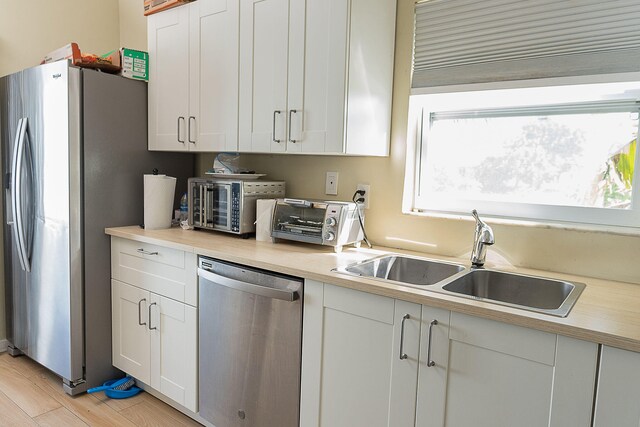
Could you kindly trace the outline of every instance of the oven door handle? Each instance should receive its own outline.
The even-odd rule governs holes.
[[[198,276],[213,283],[233,289],[270,298],[288,301],[293,301],[298,299],[298,292],[294,291],[288,291],[267,287],[233,279],[223,276],[201,268],[198,268]]]

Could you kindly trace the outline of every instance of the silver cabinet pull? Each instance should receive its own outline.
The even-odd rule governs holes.
[[[154,252],[147,251],[142,248],[138,248],[137,251],[139,253],[146,255],[158,255],[158,252],[156,251],[152,251]]]
[[[146,299],[141,299],[138,303],[138,309],[139,325],[141,325],[142,326],[147,324],[146,322],[142,322],[141,315],[141,304],[144,300],[146,303]]]
[[[148,323],[149,329],[150,330],[157,330],[157,327],[151,327],[151,310],[152,306],[157,305],[157,303],[153,302],[155,303],[151,303],[148,307],[148,315],[149,315],[148,319],[149,325]]]
[[[400,348],[399,360],[404,360],[408,358],[408,354],[404,353],[403,347],[404,341],[404,334],[405,320],[410,319],[410,315],[409,314],[405,314],[402,319],[401,324]]]
[[[193,144],[196,144],[196,141],[191,139],[191,132],[192,126],[191,124],[193,119],[193,121],[195,125],[196,118],[193,116],[189,116],[188,131],[188,141]]]
[[[272,126],[273,136],[272,141],[278,143],[282,142],[282,140],[276,139],[276,128],[275,130],[276,124],[276,117],[277,115],[282,113],[282,111],[278,110],[274,110],[273,117],[273,122]]]
[[[180,120],[184,121],[185,119],[184,117],[180,116],[177,120],[177,141],[183,144],[185,143],[185,140],[181,140],[180,137]]]
[[[430,323],[429,328],[428,344],[427,351],[427,367],[431,367],[435,366],[435,362],[431,358],[431,350],[432,336],[432,332],[433,326],[438,324],[438,321],[435,319]]]
[[[293,109],[289,111],[289,115],[288,120],[289,120],[288,125],[288,130],[289,140],[291,143],[295,143],[299,141],[298,140],[294,140],[291,135],[292,125],[292,116],[293,114],[298,112],[298,110]]]

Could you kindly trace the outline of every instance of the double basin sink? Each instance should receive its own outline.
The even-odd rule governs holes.
[[[480,268],[468,269],[458,264],[400,255],[385,255],[335,269],[335,271],[350,275],[377,279],[425,289],[435,292],[479,300],[565,318],[586,286],[582,283],[565,281]]]

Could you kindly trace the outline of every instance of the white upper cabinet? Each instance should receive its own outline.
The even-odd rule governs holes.
[[[242,0],[240,14],[240,62],[239,151],[371,155],[387,155],[389,148],[396,0]]]
[[[149,150],[167,150],[172,151],[187,150],[186,139],[187,134],[186,123],[189,113],[189,51],[188,47],[189,37],[189,9],[184,7],[179,7],[165,12],[152,15],[148,17],[148,42],[150,69],[148,92],[148,126]]]
[[[289,0],[241,0],[240,41],[240,79],[239,150],[244,151],[271,152],[284,152],[286,147],[285,118],[287,114],[287,57],[289,10]]]
[[[149,103],[149,149],[169,151],[214,151],[237,150],[238,104],[238,88],[239,2],[230,0],[199,0],[193,3],[148,16],[148,46],[150,57]]]

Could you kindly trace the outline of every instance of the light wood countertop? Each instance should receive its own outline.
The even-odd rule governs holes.
[[[586,288],[567,317],[561,318],[445,294],[438,293],[427,290],[332,272],[334,268],[388,253],[399,253],[426,258],[456,262],[469,266],[469,261],[435,255],[375,246],[371,249],[346,247],[342,253],[336,255],[331,247],[310,244],[261,242],[223,233],[176,229],[144,230],[136,226],[105,229],[108,235],[182,250],[211,257],[372,293],[519,325],[630,350],[640,352],[640,285],[605,280],[560,273],[511,267],[508,271],[586,283]]]

